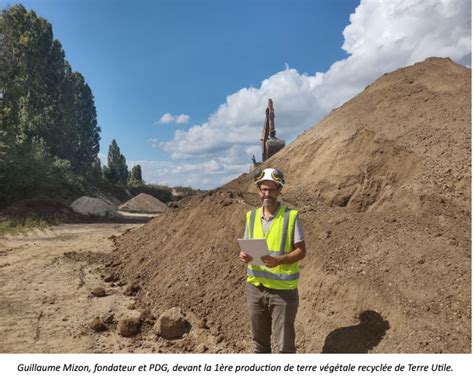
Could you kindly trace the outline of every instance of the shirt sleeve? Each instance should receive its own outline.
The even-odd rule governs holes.
[[[245,229],[243,239],[247,240],[248,238],[248,233],[247,229],[248,231],[247,222],[245,225]]]
[[[304,241],[304,233],[302,224],[299,218],[299,215],[297,215],[295,219],[295,223],[294,234],[293,238],[294,244],[299,242]]]

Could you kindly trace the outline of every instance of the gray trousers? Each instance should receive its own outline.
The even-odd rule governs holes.
[[[281,290],[269,289],[262,286],[257,286],[246,283],[246,291],[247,307],[249,312],[255,353],[271,353],[271,336],[273,331],[274,340],[277,346],[279,353],[296,353],[295,338],[295,329],[294,324],[297,312],[299,301],[298,290]]]

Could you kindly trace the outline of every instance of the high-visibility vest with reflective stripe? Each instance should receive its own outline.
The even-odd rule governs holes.
[[[293,250],[292,239],[294,234],[295,220],[298,213],[296,210],[292,210],[285,206],[281,205],[268,230],[265,236],[261,222],[262,208],[255,209],[246,213],[247,233],[249,239],[266,239],[267,245],[271,256],[277,256],[287,254]],[[247,267],[247,282],[256,285],[261,285],[272,289],[287,290],[296,289],[298,284],[299,274],[299,269],[298,262],[290,264],[282,264],[272,268],[256,265],[249,264]]]

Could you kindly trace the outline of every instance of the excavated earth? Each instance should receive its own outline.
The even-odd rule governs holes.
[[[134,213],[161,213],[167,209],[167,205],[156,198],[148,194],[144,193],[141,193],[119,206],[118,210]]]
[[[330,114],[265,163],[264,167],[279,167],[287,176],[282,201],[299,210],[305,231],[308,253],[301,263],[300,306],[296,322],[298,352],[303,353],[336,352],[371,353],[471,353],[471,70],[445,59],[431,58],[418,64],[384,75],[358,95]],[[118,237],[113,259],[117,261],[116,274],[140,287],[136,300],[142,311],[148,311],[156,317],[172,306],[181,306],[191,324],[191,331],[184,337],[174,341],[157,340],[161,352],[251,352],[251,342],[244,297],[245,267],[238,260],[239,249],[236,239],[243,234],[245,212],[260,204],[250,174],[244,174],[221,188],[183,200],[177,208],[171,209],[139,228]],[[150,335],[143,331],[135,340],[150,339]]]

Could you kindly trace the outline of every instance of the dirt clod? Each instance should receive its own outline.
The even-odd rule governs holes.
[[[182,337],[190,329],[190,325],[182,311],[180,307],[174,307],[169,309],[162,313],[154,327],[154,331],[159,335],[167,339],[173,339]]]
[[[202,344],[200,344],[196,347],[195,352],[198,353],[204,353],[210,349],[206,346],[208,345]]]
[[[104,297],[106,296],[106,292],[104,288],[102,287],[95,287],[91,292],[93,296],[98,297]]]
[[[140,327],[141,329],[142,322],[140,319],[134,318],[126,318],[128,319],[123,319],[119,321],[117,326],[119,334],[124,337],[131,337],[136,336],[140,331]]]
[[[141,288],[139,284],[135,283],[127,286],[126,287],[124,291],[124,295],[129,296],[135,296],[139,292]]]
[[[116,272],[114,272],[107,275],[105,275],[104,282],[115,282],[119,281],[120,277],[119,276]]]
[[[199,325],[198,323],[199,328],[204,329],[209,329],[209,327],[207,323],[207,319],[204,318],[199,321]]]
[[[156,320],[156,316],[148,309],[141,310],[139,318],[145,323],[152,324],[154,324]]]
[[[115,314],[113,313],[109,313],[105,315],[103,319],[103,322],[107,324],[113,324],[115,321]]]
[[[102,332],[107,330],[108,329],[107,327],[102,321],[99,317],[97,317],[90,321],[89,326],[92,329],[97,332]]]

